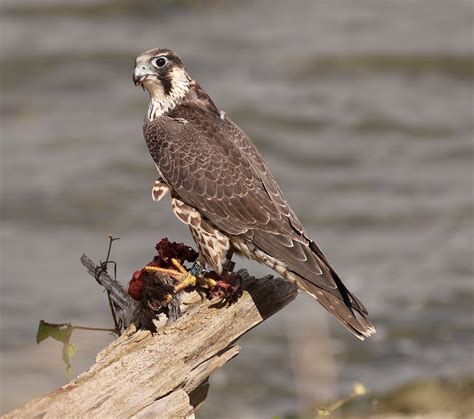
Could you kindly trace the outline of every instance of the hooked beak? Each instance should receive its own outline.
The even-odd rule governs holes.
[[[149,74],[143,66],[136,66],[134,70],[133,77],[133,81],[136,86],[141,85],[143,85],[143,83]]]

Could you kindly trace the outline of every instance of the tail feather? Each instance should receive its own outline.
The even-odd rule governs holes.
[[[361,340],[363,340],[375,333],[375,329],[367,317],[367,314],[353,309],[351,306],[347,305],[345,301],[318,287],[303,278],[297,277],[296,282],[299,286],[314,298],[348,330]],[[355,298],[351,293],[351,298]]]
[[[314,242],[303,243],[292,240],[283,241],[276,235],[269,236],[264,232],[255,232],[253,242],[257,247],[256,258],[281,274],[288,279],[294,282],[313,297],[346,328],[358,338],[362,340],[376,332],[368,318],[368,312],[362,303],[349,291],[319,248]]]

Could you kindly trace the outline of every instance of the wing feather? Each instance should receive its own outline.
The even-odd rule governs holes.
[[[286,202],[279,187],[253,143],[226,115],[222,120],[219,115],[188,105],[181,105],[168,116],[163,116],[144,126],[145,137],[151,154],[164,179],[170,186],[173,194],[186,204],[199,210],[201,216],[216,229],[231,236],[241,236],[250,241],[259,249],[277,260],[283,261],[290,271],[296,275],[301,286],[313,295],[319,290],[317,297],[321,304],[354,333],[364,334],[371,326],[366,318],[367,312],[364,306],[348,291],[318,247],[310,240],[301,223]],[[354,310],[360,315],[353,319]]]

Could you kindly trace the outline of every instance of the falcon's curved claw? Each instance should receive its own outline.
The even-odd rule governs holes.
[[[219,280],[215,281],[215,286],[208,289],[207,295],[207,299],[220,298],[223,304],[227,304],[230,305],[236,302],[243,295],[242,278],[236,273],[231,273],[226,275]]]
[[[187,288],[199,286],[211,287],[215,287],[217,283],[214,279],[203,276],[197,276],[187,270],[181,263],[178,259],[171,258],[171,262],[174,268],[165,268],[154,266],[146,266],[143,270],[157,272],[170,276],[178,281],[178,284],[173,287],[173,294],[176,294],[183,290]]]
[[[178,284],[173,287],[173,293],[176,294],[180,291],[186,288],[195,286],[197,281],[196,277],[185,270],[185,268],[177,261],[176,261],[179,266],[175,265],[175,269],[171,268],[165,268],[154,266],[148,266],[144,267],[145,271],[157,272],[171,277],[178,281]],[[173,266],[175,261],[173,260]]]

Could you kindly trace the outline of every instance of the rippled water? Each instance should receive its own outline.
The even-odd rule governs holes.
[[[249,133],[263,153],[297,214],[348,284],[366,304],[379,333],[370,342],[360,343],[347,334],[310,299],[302,295],[283,311],[241,339],[242,354],[214,377],[202,417],[220,417],[234,411],[237,418],[282,415],[313,403],[321,403],[347,391],[355,380],[380,392],[417,377],[472,373],[473,328],[473,194],[472,87],[474,62],[471,41],[472,1],[292,1],[243,1],[181,2],[148,10],[149,2],[51,2],[3,1],[1,18],[2,120],[1,328],[2,410],[7,411],[34,396],[51,390],[65,382],[58,343],[34,344],[38,320],[100,326],[111,325],[105,297],[78,262],[83,251],[95,259],[103,258],[108,232],[121,237],[114,250],[122,281],[151,258],[154,243],[164,236],[190,242],[186,228],[173,218],[167,202],[153,204],[149,192],[156,173],[142,138],[141,127],[148,98],[131,84],[133,58],[141,51],[158,45],[179,51],[190,72],[225,111]],[[74,336],[78,351],[72,362],[74,376],[91,364],[97,351],[113,338],[106,335],[81,332]],[[267,271],[251,265],[257,275]]]

